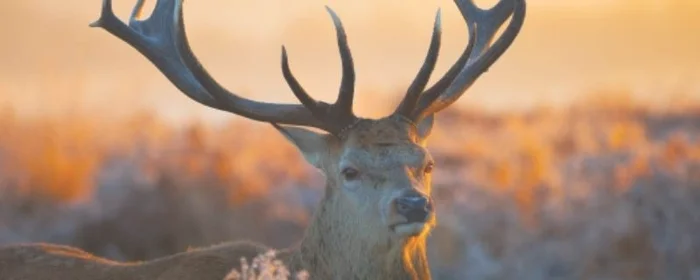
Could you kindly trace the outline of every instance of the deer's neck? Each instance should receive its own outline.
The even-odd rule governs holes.
[[[303,269],[309,273],[312,279],[397,279],[424,280],[431,279],[426,253],[425,236],[415,237],[401,242],[389,240],[371,242],[352,237],[357,235],[348,234],[345,229],[329,222],[327,209],[321,206],[300,244],[286,257],[292,271]]]

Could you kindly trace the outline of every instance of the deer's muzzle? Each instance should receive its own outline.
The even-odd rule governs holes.
[[[421,223],[426,222],[428,217],[431,213],[433,209],[432,203],[431,199],[424,195],[419,193],[412,193],[399,197],[395,200],[394,205],[396,208],[397,213],[398,213],[406,218],[406,223]]]

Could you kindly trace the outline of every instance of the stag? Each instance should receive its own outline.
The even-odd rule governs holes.
[[[469,41],[461,55],[441,78],[431,86],[427,85],[438,58],[441,39],[440,11],[436,16],[428,51],[423,63],[398,106],[390,115],[379,119],[361,118],[352,113],[355,78],[353,60],[342,23],[334,11],[327,7],[335,27],[342,67],[342,78],[337,100],[332,104],[317,100],[310,96],[290,71],[286,50],[282,47],[281,64],[283,76],[300,104],[265,103],[248,99],[226,89],[207,72],[190,48],[184,26],[182,0],[159,0],[149,19],[140,19],[145,0],[137,1],[127,25],[118,19],[113,12],[110,0],[104,0],[100,18],[90,26],[102,28],[133,47],[149,60],[184,94],[203,105],[258,121],[270,123],[299,150],[307,162],[322,172],[326,179],[325,193],[301,241],[296,245],[280,251],[278,257],[293,271],[305,271],[314,279],[431,279],[426,252],[426,238],[437,222],[431,192],[431,174],[434,164],[426,145],[433,126],[435,114],[452,104],[509,48],[523,25],[526,9],[525,0],[501,0],[489,10],[479,8],[470,0],[454,0],[468,26]],[[269,249],[261,245],[245,242],[233,242],[193,250],[146,262],[122,263],[96,257],[75,248],[46,244],[22,244],[0,248],[0,274],[2,279],[166,279],[170,280],[209,279],[221,280],[232,269],[238,269],[242,256],[249,259]],[[495,39],[498,30],[510,18],[509,22],[501,34]]]

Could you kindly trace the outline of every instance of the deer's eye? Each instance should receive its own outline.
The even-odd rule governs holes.
[[[358,178],[360,173],[357,169],[351,167],[347,167],[342,170],[342,174],[345,179],[349,181],[354,180]]]
[[[433,162],[429,162],[424,168],[424,173],[429,174],[433,171],[434,167],[434,163]]]

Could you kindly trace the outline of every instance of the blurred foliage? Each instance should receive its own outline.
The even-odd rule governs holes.
[[[463,109],[441,113],[429,146],[437,162],[434,189],[439,208],[439,225],[430,239],[430,256],[436,279],[698,279],[700,275],[700,165],[700,106],[686,104],[664,108],[635,104],[625,99],[587,99],[565,109],[543,108],[521,113],[494,113]],[[175,128],[146,113],[115,121],[95,120],[85,116],[31,120],[19,118],[10,110],[0,111],[0,243],[44,241],[77,246],[96,254],[119,260],[145,260],[227,240],[246,238],[280,248],[298,241],[321,195],[323,178],[269,125],[239,119],[218,126],[195,123]]]

